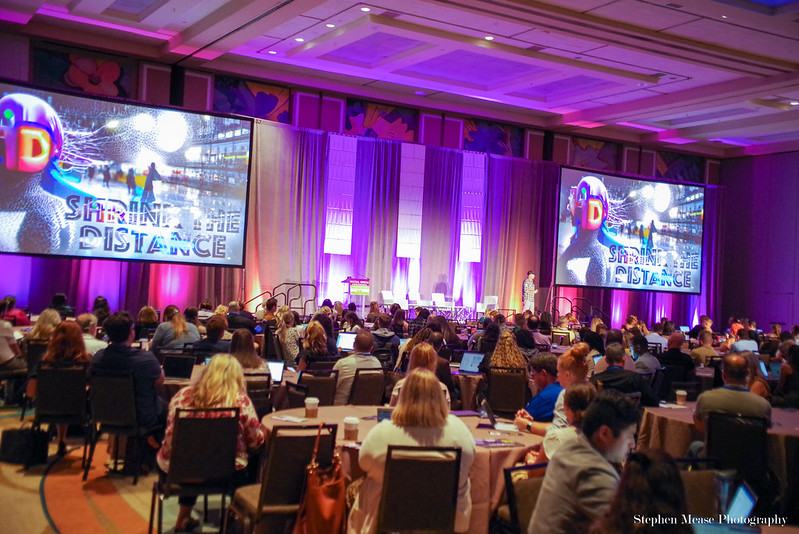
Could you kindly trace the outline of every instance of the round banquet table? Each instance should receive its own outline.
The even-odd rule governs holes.
[[[541,442],[542,438],[528,433],[500,432],[485,428],[476,428],[480,418],[476,416],[466,416],[461,418],[476,439],[486,440],[493,439],[508,439],[516,442],[517,446],[497,448],[476,447],[474,461],[470,469],[472,511],[469,533],[486,534],[489,528],[489,520],[493,512],[500,504],[504,490],[504,478],[503,469],[509,467],[522,458],[531,447]],[[304,418],[304,408],[285,410],[268,414],[263,418],[262,423],[267,432],[267,442],[272,428],[276,425],[317,425],[321,422],[338,424],[337,444],[341,451],[343,469],[348,481],[365,475],[358,465],[358,443],[343,440],[344,427],[343,419],[348,416],[354,416],[360,418],[359,431],[359,440],[363,440],[371,428],[377,424],[376,416],[377,406],[319,406],[319,418],[307,419],[300,423],[285,422],[275,418],[285,415]]]
[[[661,449],[676,458],[685,457],[689,446],[693,441],[702,440],[703,436],[694,428],[693,417],[696,402],[690,402],[681,407],[674,405],[645,408],[638,435],[637,449]],[[772,426],[768,431],[769,464],[780,481],[780,488],[790,506],[799,506],[799,411],[794,409],[772,408]]]

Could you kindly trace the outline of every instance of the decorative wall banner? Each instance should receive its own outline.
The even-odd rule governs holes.
[[[618,166],[620,145],[609,141],[600,140],[577,137],[572,137],[572,145],[570,153],[570,165],[587,168],[612,171],[619,170]]]
[[[656,156],[655,167],[655,176],[677,181],[696,183],[704,184],[704,177],[705,159],[704,157],[664,151],[658,151]]]
[[[523,135],[523,129],[509,125],[475,119],[464,120],[464,150],[516,157],[523,157],[523,149],[522,145]]]
[[[128,58],[90,53],[80,50],[73,50],[61,48],[53,49],[43,46],[33,48],[33,83],[59,89],[66,89],[72,91],[80,91],[95,95],[111,97],[134,98],[135,77],[137,69],[137,62]]]
[[[289,105],[291,98],[291,90],[286,87],[278,86],[226,76],[216,75],[214,82],[214,96],[213,109],[217,112],[238,114],[288,124],[290,120]]]
[[[418,110],[360,100],[348,99],[345,120],[345,134],[356,135],[411,142],[416,142],[419,120],[419,114]]]

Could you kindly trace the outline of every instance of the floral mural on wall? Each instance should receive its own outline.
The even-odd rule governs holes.
[[[288,87],[277,86],[226,76],[216,75],[214,85],[214,100],[213,109],[218,112],[239,114],[287,124],[290,123],[290,107],[291,91]]]
[[[658,151],[656,156],[655,167],[655,176],[666,178],[676,181],[696,183],[704,183],[704,176],[705,158],[700,156],[690,155],[664,151]]]
[[[504,124],[474,119],[466,119],[464,123],[464,149],[472,151],[485,152],[493,154],[517,157],[523,157],[522,143],[523,135],[522,128],[512,126]]]
[[[345,134],[358,135],[377,138],[412,142],[416,141],[416,136],[418,129],[419,115],[418,110],[360,100],[348,99],[347,104],[345,127]]]
[[[134,79],[137,66],[137,61],[127,59],[88,53],[83,51],[53,50],[46,48],[33,48],[33,83],[59,89],[66,89],[100,96],[133,98]]]
[[[572,144],[570,158],[570,164],[579,167],[611,171],[618,170],[619,150],[619,144],[607,141],[576,137],[572,137]]]

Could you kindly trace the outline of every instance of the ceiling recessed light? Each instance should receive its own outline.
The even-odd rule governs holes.
[[[327,26],[325,27],[330,28],[335,28],[335,24],[329,23],[325,25]]]
[[[792,106],[799,106],[799,101],[794,100],[789,103]]]
[[[722,15],[723,20],[724,19],[726,19],[729,18],[725,15]]]
[[[368,7],[362,7],[359,9],[363,12],[368,12],[372,10]]]
[[[274,55],[278,53],[274,50],[270,50],[269,49],[268,54]]]
[[[418,96],[427,96],[427,95],[424,91],[420,90],[416,90],[415,92],[414,90],[414,94]]]
[[[490,41],[494,40],[494,37],[492,36],[485,36],[484,39]]]
[[[299,37],[295,38],[296,43],[297,42],[301,42],[300,43],[304,42],[304,38],[300,37]]]

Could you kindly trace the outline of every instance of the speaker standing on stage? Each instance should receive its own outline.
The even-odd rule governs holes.
[[[523,304],[522,311],[531,310],[529,311],[535,312],[535,304],[534,302],[535,296],[538,291],[535,285],[535,272],[531,270],[527,272],[527,277],[523,283]]]

